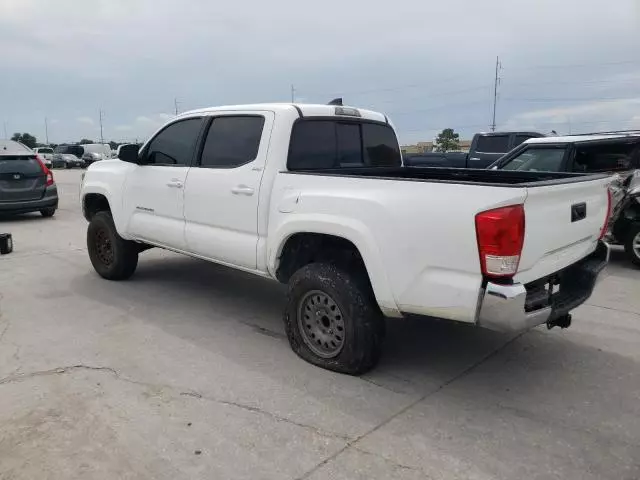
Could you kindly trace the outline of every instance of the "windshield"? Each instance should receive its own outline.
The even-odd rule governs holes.
[[[536,148],[526,150],[501,167],[504,170],[527,171],[548,171],[557,172],[561,171],[565,152],[565,148]]]
[[[37,149],[38,153],[47,154],[53,154],[54,152],[55,151],[51,148],[39,148]]]

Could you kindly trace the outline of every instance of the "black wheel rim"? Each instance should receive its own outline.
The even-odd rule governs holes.
[[[97,256],[101,263],[107,266],[112,264],[114,257],[113,246],[110,238],[106,230],[100,228],[95,234],[94,240],[96,251]]]
[[[344,323],[344,316],[335,301],[327,294],[317,289],[306,293],[299,302],[298,309],[298,326],[303,340],[307,346],[313,353],[322,358],[333,358],[340,353],[344,345],[345,328]]]
[[[640,232],[638,232],[635,236],[632,241],[632,248],[636,258],[640,259]]]

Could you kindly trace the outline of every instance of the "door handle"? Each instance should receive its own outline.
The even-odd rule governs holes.
[[[474,157],[470,157],[469,160],[474,161],[480,161],[481,159],[482,158]]]
[[[254,194],[254,189],[245,185],[239,185],[231,189],[231,192],[236,195],[243,195],[250,196]]]
[[[166,184],[168,187],[175,188],[183,188],[183,183],[180,181],[176,179],[174,179],[172,180]]]

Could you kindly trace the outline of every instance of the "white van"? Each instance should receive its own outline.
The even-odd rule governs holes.
[[[84,152],[82,158],[87,166],[97,161],[103,160],[111,158],[111,149],[109,144],[99,144],[85,144],[80,146],[84,149]]]

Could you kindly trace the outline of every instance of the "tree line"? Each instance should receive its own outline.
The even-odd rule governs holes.
[[[17,132],[12,135],[11,140],[19,142],[26,146],[30,148],[43,147],[49,147],[54,148],[58,146],[59,144],[52,143],[48,144],[42,144],[37,141],[37,137],[26,132],[22,133]],[[80,145],[98,143],[93,140],[85,138],[83,138],[77,142],[72,144]],[[110,140],[108,143],[113,151],[121,144]],[[66,142],[60,145],[68,145]]]

